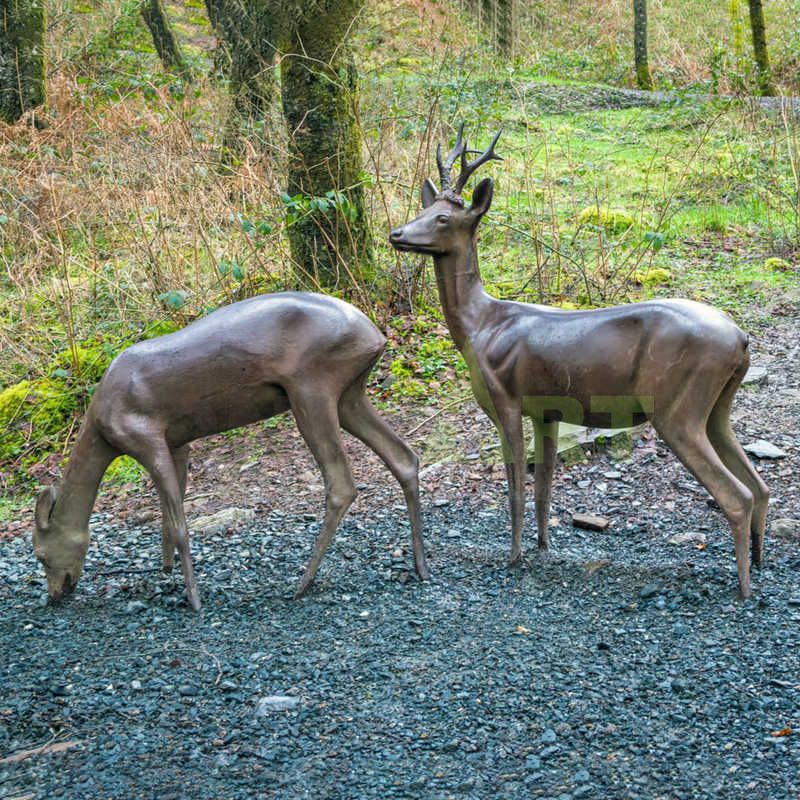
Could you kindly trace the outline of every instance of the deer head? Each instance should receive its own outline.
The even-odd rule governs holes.
[[[35,511],[35,526],[33,536],[33,546],[35,555],[44,567],[48,583],[48,593],[51,601],[57,602],[72,593],[81,575],[89,542],[89,534],[87,529],[72,529],[58,521],[58,515],[53,513],[59,492],[53,487],[47,487],[41,491],[37,499]]]
[[[491,205],[493,193],[493,182],[491,178],[486,178],[478,184],[473,192],[471,205],[467,208],[461,193],[472,174],[483,164],[490,160],[503,160],[493,151],[501,133],[497,133],[486,151],[468,150],[463,135],[463,122],[459,129],[455,145],[443,162],[441,147],[437,146],[437,161],[440,177],[441,187],[438,191],[430,179],[426,179],[421,188],[423,211],[417,218],[392,231],[389,238],[392,246],[399,250],[435,255],[445,255],[460,249],[472,241],[478,224]],[[453,185],[451,177],[451,171],[457,159],[460,159],[460,174]],[[468,161],[468,154],[479,154],[474,160]]]

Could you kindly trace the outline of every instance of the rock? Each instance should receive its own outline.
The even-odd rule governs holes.
[[[744,378],[741,385],[752,385],[765,386],[769,382],[767,369],[759,366],[751,366]]]
[[[780,518],[773,521],[770,530],[770,534],[776,538],[787,539],[800,539],[800,520],[787,518]]]
[[[251,509],[235,507],[229,507],[218,511],[213,514],[199,517],[192,521],[189,526],[192,532],[210,534],[215,534],[244,527],[255,520],[255,511]]]
[[[527,755],[525,762],[525,768],[531,770],[539,770],[541,767],[541,758],[536,755]]]
[[[613,470],[607,471],[602,473],[606,479],[618,479],[622,477],[622,473],[618,471]]]
[[[137,680],[133,680],[131,683],[131,687],[134,691],[138,691],[142,689],[142,685],[141,681]]]
[[[274,712],[284,711],[293,709],[299,705],[300,701],[300,697],[279,695],[272,695],[259,698],[256,703],[255,714],[255,718],[262,718]]]
[[[647,599],[660,593],[661,589],[657,584],[652,583],[646,585],[641,589],[639,593],[639,597],[643,599]]]
[[[786,457],[786,453],[775,445],[767,440],[759,439],[754,442],[744,445],[742,449],[758,458],[765,458],[776,459]]]
[[[237,682],[230,680],[224,680],[219,684],[219,688],[224,692],[231,692],[239,690],[239,685]]]
[[[589,488],[591,484],[591,481],[587,479],[584,479],[577,481],[577,486],[580,488]]]
[[[685,532],[677,533],[668,539],[669,544],[677,545],[688,544],[706,544],[706,537],[705,533],[694,531]]]
[[[609,527],[610,521],[606,518],[589,514],[579,514],[577,513],[572,515],[572,524],[576,527],[596,531],[604,531]]]
[[[540,741],[544,743],[554,743],[557,739],[557,735],[553,729],[547,729],[540,735]]]
[[[199,695],[199,691],[197,687],[193,685],[189,684],[185,684],[178,687],[178,692],[181,696],[186,697],[195,697]]]
[[[589,773],[586,769],[581,769],[573,775],[572,780],[577,783],[586,783],[590,781],[591,777]]]
[[[141,612],[147,609],[148,607],[146,603],[142,601],[138,600],[134,600],[127,603],[125,610],[125,614],[136,614]]]

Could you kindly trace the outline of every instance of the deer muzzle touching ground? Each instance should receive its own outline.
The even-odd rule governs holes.
[[[417,457],[375,410],[366,397],[366,380],[385,345],[384,337],[363,313],[339,299],[307,293],[283,293],[261,296],[227,306],[177,332],[131,346],[112,362],[94,393],[59,486],[43,489],[36,502],[33,548],[47,575],[49,597],[55,602],[71,594],[81,575],[89,543],[89,518],[103,474],[113,459],[126,453],[147,469],[159,496],[162,514],[162,552],[164,571],[170,571],[177,550],[190,606],[199,611],[200,599],[193,571],[184,502],[190,441],[246,425],[290,410],[323,475],[326,492],[324,519],[295,596],[301,596],[313,582],[325,551],[357,491],[341,441],[341,427],[372,448],[396,478],[404,493],[411,524],[412,549],[419,578],[429,578],[421,532]]]

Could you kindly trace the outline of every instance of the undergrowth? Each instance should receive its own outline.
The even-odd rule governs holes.
[[[359,22],[360,122],[365,145],[363,174],[376,244],[377,278],[350,295],[388,333],[387,353],[373,376],[371,392],[387,406],[450,396],[463,380],[466,370],[443,325],[428,258],[394,252],[386,241],[387,231],[417,214],[419,184],[434,173],[435,144],[449,145],[458,121],[466,120],[470,146],[484,147],[495,129],[504,129],[498,149],[505,159],[481,170],[496,180],[494,207],[482,223],[480,253],[485,284],[497,296],[580,309],[674,293],[715,303],[749,325],[796,306],[800,227],[800,155],[796,121],[789,111],[764,113],[739,102],[706,103],[683,95],[655,106],[624,108],[609,87],[581,87],[581,79],[628,85],[632,72],[626,47],[628,3],[577,4],[548,0],[526,25],[516,60],[498,63],[482,45],[482,33],[467,22],[452,26],[452,8],[442,1],[424,4],[379,0]],[[167,7],[197,79],[192,85],[162,70],[133,2],[72,3],[52,3],[47,127],[0,128],[0,428],[0,484],[10,491],[29,486],[45,453],[63,455],[101,373],[115,354],[132,342],[175,329],[227,302],[298,285],[285,231],[313,202],[337,203],[337,197],[293,198],[284,194],[286,151],[284,131],[265,127],[259,148],[248,148],[235,168],[221,169],[218,157],[227,103],[225,86],[213,72],[213,42],[201,2],[171,3]],[[746,86],[721,57],[709,65],[702,36],[719,36],[726,11],[697,3],[652,3],[654,72],[663,85],[725,90]],[[791,90],[798,49],[788,32],[772,25],[776,74]],[[136,468],[121,460],[111,470],[122,481],[136,478]],[[779,1],[767,14],[795,14],[795,4]],[[677,32],[688,37],[681,52]]]

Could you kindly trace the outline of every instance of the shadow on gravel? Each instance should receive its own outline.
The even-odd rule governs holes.
[[[393,509],[370,521],[350,519],[342,529],[309,596],[297,602],[289,600],[317,526],[302,518],[270,512],[243,533],[202,538],[193,542],[204,610],[198,617],[187,612],[179,584],[150,571],[160,556],[155,530],[126,530],[96,519],[87,572],[68,605],[43,608],[44,585],[25,540],[8,542],[0,570],[3,658],[0,683],[0,796],[44,798],[359,798],[771,798],[796,796],[800,769],[800,735],[773,735],[800,726],[800,560],[795,542],[770,542],[767,568],[753,578],[761,596],[744,605],[733,600],[736,576],[729,536],[716,521],[706,550],[676,547],[647,529],[598,534],[558,526],[549,558],[530,551],[523,565],[511,572],[504,566],[509,540],[506,514],[448,505],[425,517],[434,581],[421,586],[413,576],[403,512]],[[49,742],[64,749],[24,753]]]

